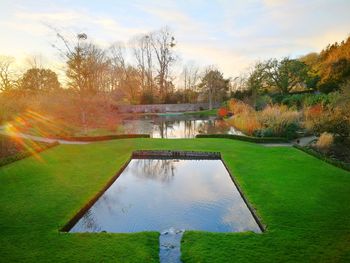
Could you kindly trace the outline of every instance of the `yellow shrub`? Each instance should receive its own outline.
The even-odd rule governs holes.
[[[252,112],[243,112],[233,116],[233,117],[228,120],[229,124],[233,126],[238,129],[244,133],[248,135],[252,135],[254,131],[260,129],[261,125],[256,115],[256,113]]]
[[[319,150],[324,151],[328,151],[332,144],[333,144],[334,138],[332,134],[325,132],[321,134],[317,141],[315,145]]]
[[[258,113],[258,119],[262,126],[266,128],[268,128],[272,130],[274,134],[282,134],[286,127],[290,124],[295,123],[299,120],[300,116],[299,112],[294,110],[289,109],[286,105],[269,105],[263,110],[259,112]]]

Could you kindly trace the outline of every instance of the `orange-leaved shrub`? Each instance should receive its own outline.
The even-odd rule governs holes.
[[[231,99],[227,104],[227,106],[230,112],[232,112],[234,115],[242,113],[246,113],[255,112],[255,111],[251,106],[247,104],[242,101],[235,99]]]
[[[228,102],[228,106],[229,110],[233,113],[233,115],[229,120],[228,118],[228,123],[248,135],[253,135],[254,131],[255,131],[261,128],[261,125],[257,117],[257,113],[256,112],[250,105],[244,103],[244,102],[234,99],[232,99]]]
[[[227,116],[228,114],[228,109],[224,107],[220,107],[222,108],[219,108],[217,113],[219,117],[223,117],[222,118]]]
[[[306,129],[309,132],[313,132],[317,130],[321,122],[321,119],[324,118],[325,114],[325,109],[323,105],[321,104],[317,104],[312,106],[304,108],[303,112],[303,116],[304,122],[303,120],[303,125]]]
[[[272,136],[293,137],[298,127],[298,123],[300,119],[300,114],[298,111],[290,109],[284,105],[269,105],[261,111],[255,111],[253,107],[239,100],[233,99],[228,102],[228,107],[233,113],[233,117],[228,120],[231,125],[248,135],[252,135],[268,137]]]

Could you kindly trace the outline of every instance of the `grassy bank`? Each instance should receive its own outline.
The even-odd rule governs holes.
[[[209,116],[217,116],[217,109],[214,109],[210,110],[196,111],[188,112],[184,112],[185,115],[196,115],[204,117]]]
[[[113,234],[101,233],[79,234],[59,233],[59,229],[89,200],[95,195],[129,157],[134,149],[165,149],[215,151],[220,151],[232,173],[236,177],[248,199],[255,208],[268,230],[264,234],[244,233],[223,234],[189,231],[185,233],[182,245],[183,258],[184,262],[227,262],[231,259],[237,262],[296,262],[347,262],[350,258],[350,207],[346,205],[349,201],[350,173],[330,165],[296,149],[287,147],[271,148],[241,141],[221,139],[164,140],[160,139],[126,139],[82,145],[61,145],[41,153],[41,160],[30,157],[0,168],[0,230],[0,254],[4,262],[24,261],[31,262],[49,261],[58,262],[158,262],[158,233],[148,232],[129,234]]]

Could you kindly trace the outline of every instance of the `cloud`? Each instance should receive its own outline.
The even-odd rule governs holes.
[[[232,76],[232,72],[240,72],[247,68],[247,66],[253,61],[242,53],[237,52],[228,46],[205,43],[200,44],[196,43],[182,43],[184,44],[179,44],[178,49],[184,57],[201,62],[202,65],[214,65],[224,72],[225,76]]]
[[[178,44],[176,48],[184,62],[188,60],[194,60],[201,65],[215,64],[224,71],[226,76],[235,76],[244,69],[256,59],[265,59],[271,57],[296,56],[313,51],[319,51],[328,44],[346,38],[349,32],[350,17],[348,13],[350,5],[348,1],[338,0],[334,2],[312,0],[308,1],[274,0],[232,1],[217,0],[216,2],[188,1],[155,1],[145,2],[136,0],[132,2],[117,3],[119,5],[102,4],[96,1],[87,1],[82,5],[78,2],[70,2],[44,1],[38,2],[26,1],[6,6],[0,13],[0,32],[3,38],[0,44],[0,52],[16,56],[31,53],[43,52],[45,56],[51,56],[52,61],[57,59],[50,45],[55,35],[45,24],[49,24],[73,35],[79,32],[85,32],[91,40],[104,47],[115,41],[127,41],[133,36],[155,30],[168,25],[174,32]]]

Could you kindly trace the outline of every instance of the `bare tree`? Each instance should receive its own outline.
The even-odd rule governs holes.
[[[1,91],[5,91],[10,89],[13,87],[14,81],[13,77],[13,73],[11,69],[11,66],[14,62],[14,58],[6,56],[0,56],[0,89]]]
[[[175,60],[175,56],[173,52],[173,48],[175,47],[175,39],[167,27],[162,29],[151,34],[151,44],[153,48],[156,57],[157,65],[156,69],[157,71],[157,76],[156,78],[158,82],[159,86],[160,95],[163,99],[167,96],[169,87],[171,87],[170,71],[170,67]]]
[[[131,42],[133,47],[133,53],[135,57],[139,71],[140,75],[141,83],[141,87],[143,92],[148,91],[153,94],[154,83],[153,78],[153,52],[151,42],[152,40],[149,34],[145,34],[147,35],[142,35],[134,38]]]
[[[44,66],[43,60],[44,60],[43,56],[39,54],[40,55],[31,55],[26,57],[25,61],[29,68],[36,68],[40,69],[45,67]]]
[[[118,42],[110,46],[108,50],[108,54],[110,58],[110,69],[109,73],[110,77],[110,91],[115,92],[120,89],[121,89],[122,85],[126,78],[126,71],[125,50],[124,43]]]
[[[183,86],[184,90],[185,100],[192,102],[193,98],[191,96],[196,90],[198,83],[200,79],[200,72],[199,68],[192,63],[188,63],[183,67],[182,76]]]

